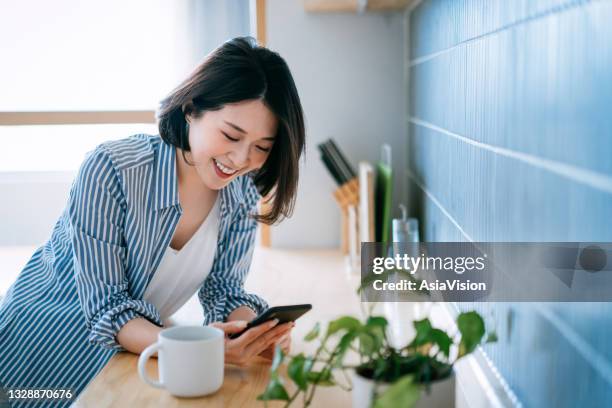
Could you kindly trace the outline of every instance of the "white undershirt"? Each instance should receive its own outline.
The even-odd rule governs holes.
[[[176,250],[168,246],[158,267],[145,292],[143,299],[148,302],[154,304],[158,310],[163,323],[192,297],[199,289],[208,275],[212,266],[216,250],[219,225],[219,199],[217,198],[211,210],[196,232],[180,250]]]

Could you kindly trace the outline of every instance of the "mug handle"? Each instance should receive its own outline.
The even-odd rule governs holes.
[[[164,386],[161,382],[150,379],[147,375],[145,368],[147,362],[151,355],[157,351],[161,348],[161,343],[157,342],[147,347],[141,354],[138,361],[138,371],[139,375],[144,382],[151,386],[158,388],[164,388]]]

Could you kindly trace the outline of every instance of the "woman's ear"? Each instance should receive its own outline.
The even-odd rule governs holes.
[[[191,113],[193,110],[193,102],[191,101],[184,103],[181,108],[184,115],[186,121],[189,122],[191,118]]]

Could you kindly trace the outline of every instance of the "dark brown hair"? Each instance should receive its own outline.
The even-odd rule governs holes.
[[[254,216],[259,221],[270,225],[292,214],[297,190],[299,171],[299,160],[305,148],[305,132],[302,108],[296,87],[287,64],[277,53],[258,45],[252,37],[238,37],[224,43],[207,56],[203,62],[169,95],[161,101],[157,114],[159,131],[163,140],[185,151],[190,151],[185,115],[199,118],[205,111],[221,109],[224,105],[248,100],[259,99],[274,113],[278,121],[278,129],[272,149],[263,166],[251,175],[260,194],[265,196],[272,192],[272,207],[268,213]]]

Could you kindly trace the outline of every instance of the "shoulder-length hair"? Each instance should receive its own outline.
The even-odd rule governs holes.
[[[224,105],[248,100],[259,99],[271,110],[278,120],[278,129],[272,149],[263,166],[251,175],[260,194],[264,197],[271,193],[272,206],[268,213],[255,215],[256,221],[272,224],[292,214],[295,202],[299,173],[299,160],[305,148],[305,128],[302,108],[295,84],[287,64],[279,54],[258,45],[252,37],[238,37],[224,43],[207,56],[205,60],[175,89],[161,102],[157,114],[160,137],[166,142],[180,148],[184,151],[190,151],[185,115],[199,117],[206,111],[221,109]]]

